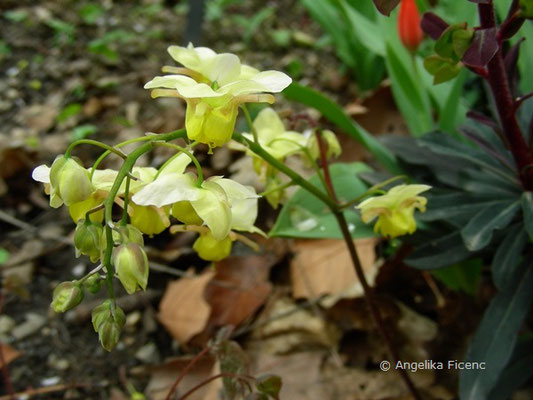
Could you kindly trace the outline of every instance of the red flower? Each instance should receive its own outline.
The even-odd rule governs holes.
[[[401,0],[401,2],[398,17],[398,33],[402,42],[407,49],[413,52],[417,49],[423,38],[423,32],[420,26],[420,15],[415,0]]]

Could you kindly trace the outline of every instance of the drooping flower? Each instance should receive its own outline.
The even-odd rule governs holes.
[[[423,39],[423,32],[420,25],[421,21],[419,12],[415,0],[401,0],[401,2],[398,17],[398,32],[400,39],[405,47],[412,52],[416,51],[416,50]]]
[[[168,50],[173,59],[182,64],[186,68],[166,67],[162,71],[174,73],[173,75],[159,76],[154,78],[145,85],[145,89],[154,89],[151,97],[176,97],[184,99],[187,103],[186,118],[185,124],[189,138],[207,144],[212,147],[220,146],[229,141],[233,132],[239,106],[244,103],[253,102],[261,102],[274,103],[274,98],[270,93],[278,93],[287,87],[292,81],[290,77],[280,71],[265,71],[261,72],[249,66],[242,64],[236,55],[227,53],[218,54],[206,47],[194,48],[190,43],[188,47],[170,46]]]
[[[84,201],[94,192],[94,188],[89,177],[89,172],[74,159],[70,157],[68,158],[63,155],[59,155],[54,161],[50,169],[45,165],[41,165],[35,168],[32,173],[32,178],[45,184],[45,190],[50,196],[50,206],[54,208],[60,207],[63,203],[69,206],[75,203]]]
[[[417,209],[424,213],[427,200],[425,197],[417,195],[430,189],[432,187],[427,185],[414,184],[412,185],[399,185],[392,188],[385,194],[381,196],[372,197],[364,201],[357,206],[361,211],[362,218],[363,222],[368,223],[377,217],[378,219],[374,227],[374,231],[380,233],[385,237],[394,238],[408,233],[411,234],[416,230],[416,222],[414,218],[414,211]]]
[[[82,301],[84,296],[83,291],[79,284],[75,282],[70,282],[68,281],[60,283],[54,290],[53,295],[53,300],[51,304],[52,307],[56,313],[65,312],[77,306]]]
[[[143,248],[138,243],[130,242],[131,243],[121,244],[113,250],[112,261],[119,279],[124,287],[128,294],[133,294],[139,288],[146,290],[148,280],[149,270],[148,258]]]

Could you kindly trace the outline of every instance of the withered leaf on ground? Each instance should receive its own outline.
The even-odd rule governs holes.
[[[255,312],[264,302],[270,293],[272,285],[268,282],[269,272],[272,265],[271,257],[260,255],[253,255],[241,257],[233,256],[215,264],[216,273],[206,289],[205,298],[211,307],[211,314],[208,327],[213,328],[228,325],[238,326]]]
[[[169,284],[161,301],[159,311],[158,317],[161,323],[165,326],[172,336],[182,344],[186,343],[195,335],[203,331],[209,318],[211,308],[204,298],[204,292],[207,285],[216,273],[212,270],[208,270],[198,277],[188,278],[184,278],[174,281]]]
[[[3,358],[3,359],[7,365],[14,360],[21,356],[21,355],[22,354],[12,347],[6,344],[2,343],[0,343],[0,351],[2,352]],[[0,363],[0,368],[1,368],[5,367],[1,360]]]
[[[345,243],[341,240],[328,239],[320,240],[297,240],[294,245],[295,256],[291,263],[291,277],[293,297],[298,298],[316,298],[325,294],[351,298],[363,295],[362,287],[357,277]],[[366,277],[371,285],[374,280],[378,271],[374,249],[377,239],[371,238],[369,239],[360,239],[354,241]]]

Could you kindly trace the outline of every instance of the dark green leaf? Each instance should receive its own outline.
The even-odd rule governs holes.
[[[461,290],[473,296],[476,294],[482,267],[482,259],[474,259],[472,260],[467,260],[444,268],[432,270],[431,273],[448,287],[453,290]]]
[[[256,388],[261,392],[270,396],[274,398],[278,398],[282,385],[282,378],[276,375],[269,374],[261,376],[256,379]]]
[[[76,115],[81,112],[82,108],[82,105],[78,103],[74,103],[69,105],[62,109],[60,113],[58,114],[57,119],[58,122],[63,122],[69,118]]]
[[[492,238],[492,234],[494,230],[503,228],[509,224],[520,208],[520,204],[517,200],[512,202],[507,202],[490,206],[479,211],[461,231],[464,242],[467,248],[472,251],[480,250],[489,244]]]
[[[339,0],[343,12],[350,24],[350,26],[354,33],[359,37],[362,44],[369,51],[385,57],[385,52],[384,39],[381,31],[379,25],[370,20],[360,13],[355,9],[347,4],[345,0]]]
[[[525,228],[531,240],[533,240],[533,192],[524,192],[521,199],[521,203],[522,209]]]
[[[429,221],[444,220],[457,217],[470,219],[474,215],[480,210],[492,206],[504,206],[510,203],[508,200],[504,201],[496,198],[489,198],[486,196],[478,196],[466,193],[451,193],[453,194],[436,195],[438,196],[428,195],[428,204],[426,213],[420,215],[420,219],[424,221]]]
[[[336,219],[324,203],[303,189],[299,189],[288,201],[283,207],[273,228],[270,233],[271,236],[306,238],[342,238]],[[347,202],[363,194],[368,188],[357,176],[360,172],[368,171],[369,167],[362,163],[337,163],[330,166],[330,170],[334,187],[338,198],[342,202]],[[352,208],[344,212],[354,238],[372,237],[377,235],[372,231],[372,226],[364,224],[360,219],[360,215]],[[322,187],[319,178],[315,175],[309,181],[318,187]]]
[[[466,23],[462,22],[451,25],[445,30],[435,44],[435,52],[443,58],[447,59],[451,59],[454,61],[459,61],[460,59],[455,51],[454,44],[454,33],[459,30],[466,30]]]
[[[308,87],[293,82],[288,88],[283,91],[283,95],[290,100],[296,101],[316,109],[321,112],[324,117],[361,143],[386,169],[392,173],[397,174],[402,172],[395,158],[388,149],[384,146],[348,116],[340,106],[327,97],[316,91]]]
[[[453,32],[452,35],[452,43],[455,54],[460,58],[462,58],[464,54],[469,47],[472,42],[474,34],[474,29],[461,29]]]
[[[436,269],[451,265],[464,260],[470,257],[473,254],[467,250],[462,240],[459,232],[455,232],[448,235],[434,239],[428,239],[426,244],[418,247],[414,252],[409,255],[405,261],[409,265],[419,269]]]
[[[508,230],[508,232],[505,238],[499,246],[495,254],[492,264],[492,268],[493,280],[496,287],[501,290],[508,285],[509,282],[519,264],[522,257],[522,252],[527,242],[527,235],[522,224],[517,224]]]
[[[98,129],[95,125],[90,124],[86,124],[84,125],[80,125],[73,129],[72,134],[71,141],[73,142],[82,139],[86,138],[96,133]]]
[[[485,363],[485,369],[478,369],[462,370],[460,374],[459,389],[461,399],[478,400],[485,400],[497,382],[499,377],[506,367],[516,343],[517,335],[533,299],[533,265],[524,263],[515,273],[509,285],[493,298],[471,342],[465,361]]]
[[[414,71],[411,58],[408,56],[403,58],[401,52],[407,52],[402,46],[396,46],[392,43],[386,42],[386,63],[387,69],[391,82],[391,86],[396,103],[402,113],[412,135],[419,136],[429,131],[433,128],[433,122],[428,94],[418,80]]]
[[[506,368],[502,373],[492,392],[490,393],[489,400],[493,400],[510,399],[513,392],[527,382],[527,381],[533,374],[533,364],[531,361],[533,358],[533,338],[531,337],[519,341],[513,353],[513,357]]]

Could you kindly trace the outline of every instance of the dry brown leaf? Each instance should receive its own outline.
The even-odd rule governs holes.
[[[229,257],[215,265],[216,274],[206,288],[205,297],[211,308],[209,326],[213,328],[226,325],[238,326],[255,312],[264,302],[270,293],[272,285],[267,281],[272,263],[268,256],[253,255],[244,257]]]
[[[320,347],[331,348],[336,346],[340,337],[340,333],[337,327],[327,321],[322,315],[300,306],[289,298],[279,298],[270,303],[258,319],[256,328],[252,333],[254,347],[263,353],[282,354],[297,350]]]
[[[22,354],[10,346],[6,344],[2,343],[0,343],[0,351],[1,351],[6,364],[7,365],[11,362],[22,355]],[[4,365],[0,360],[0,368],[4,368]]]
[[[362,287],[357,277],[345,243],[341,240],[328,239],[320,240],[296,240],[294,246],[295,256],[291,263],[291,271],[292,293],[294,298],[316,298],[323,295],[333,295],[337,298],[351,298],[358,297],[363,295]],[[374,247],[376,243],[376,238],[354,240],[355,245],[367,280],[372,284],[378,272]],[[331,304],[335,301],[326,303]]]
[[[256,355],[254,362],[254,371],[256,375],[267,374],[279,375],[282,379],[282,386],[280,394],[280,399],[296,400],[333,400],[327,387],[323,384],[320,369],[324,354],[319,352],[305,352],[282,356],[273,356],[261,352]]]
[[[182,278],[170,283],[167,287],[161,302],[158,317],[159,321],[163,324],[170,333],[176,339],[182,344],[186,343],[195,335],[203,331],[208,321],[211,309],[204,297],[204,292],[208,282],[216,275],[214,271],[210,270],[197,277],[191,278]]]

